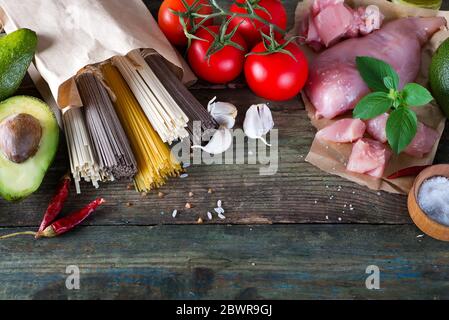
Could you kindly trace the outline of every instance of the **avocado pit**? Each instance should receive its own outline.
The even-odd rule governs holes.
[[[0,149],[6,158],[12,162],[19,164],[23,163],[36,154],[39,149],[39,147],[43,132],[42,127],[39,121],[31,115],[23,113],[9,116],[0,123]]]

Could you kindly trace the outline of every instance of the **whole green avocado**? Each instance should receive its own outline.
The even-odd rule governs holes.
[[[0,102],[12,96],[18,89],[34,57],[35,52],[37,48],[38,39],[36,34],[34,31],[27,29],[20,29],[1,38],[0,39]]]
[[[449,39],[448,39],[442,43],[435,53],[432,59],[429,76],[431,88],[434,97],[440,107],[447,117],[449,118]]]

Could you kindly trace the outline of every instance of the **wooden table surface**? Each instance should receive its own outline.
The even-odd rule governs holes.
[[[338,177],[326,174],[304,161],[315,133],[299,98],[288,102],[272,104],[273,115],[279,132],[279,172],[273,176],[259,176],[260,165],[244,165],[194,166],[188,169],[189,178],[172,180],[160,190],[167,195],[161,199],[155,191],[145,197],[127,188],[127,183],[107,184],[98,190],[83,184],[83,194],[69,199],[66,212],[76,209],[99,195],[109,202],[79,229],[59,239],[36,241],[26,237],[0,241],[0,299],[71,299],[130,298],[153,299],[167,298],[194,299],[272,298],[277,299],[383,299],[400,298],[449,299],[449,244],[424,236],[413,224],[407,212],[405,196],[374,192]],[[39,192],[19,204],[11,204],[0,200],[0,234],[36,229],[59,179],[68,168],[65,144],[61,143],[60,151]],[[243,111],[252,104],[263,102],[246,88],[225,89],[197,85],[191,90],[203,104],[213,97],[236,104],[241,112],[237,126],[241,128]],[[69,291],[65,286],[67,265],[77,265],[81,272],[81,290]],[[366,269],[371,264],[381,268],[380,290],[367,290],[365,286]],[[204,218],[220,198],[224,203],[227,219],[209,222]],[[436,159],[437,163],[449,162],[449,135],[446,129]],[[37,95],[35,88],[26,80],[19,93]],[[296,1],[285,1],[292,21]],[[147,1],[152,12],[156,12],[161,1]],[[187,201],[193,204],[193,209],[183,209]],[[170,212],[179,209],[178,217],[173,219]],[[206,223],[200,225],[195,223],[202,216]],[[449,9],[449,0],[444,0],[443,7]],[[209,188],[215,189],[213,195],[207,192]],[[346,209],[351,204],[354,210]]]

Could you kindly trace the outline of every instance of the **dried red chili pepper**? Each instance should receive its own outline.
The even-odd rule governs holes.
[[[425,169],[429,167],[430,167],[430,165],[427,165],[423,166],[415,166],[403,169],[398,171],[387,177],[387,179],[389,179],[391,180],[403,177],[411,176],[415,176],[417,175]]]
[[[61,180],[61,181],[54,196],[49,204],[45,213],[38,232],[42,232],[46,228],[55,220],[62,210],[65,203],[69,195],[70,185],[71,179],[69,174],[66,174]]]
[[[80,224],[86,219],[101,205],[106,202],[103,198],[99,198],[92,202],[82,209],[71,214],[53,223],[44,230],[36,234],[36,239],[43,238],[51,238],[56,237],[65,233],[73,229]]]

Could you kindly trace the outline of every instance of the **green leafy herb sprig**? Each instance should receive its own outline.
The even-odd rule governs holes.
[[[433,100],[431,93],[421,85],[414,83],[407,83],[402,90],[398,90],[400,81],[399,76],[392,66],[381,60],[370,57],[357,57],[356,62],[358,70],[364,81],[373,92],[363,98],[356,106],[353,112],[354,118],[358,118],[364,120],[372,119],[389,111],[390,113],[386,126],[386,131],[389,144],[394,152],[398,154],[404,150],[411,143],[417,132],[418,122],[416,114],[410,107],[417,107],[426,105]]]

